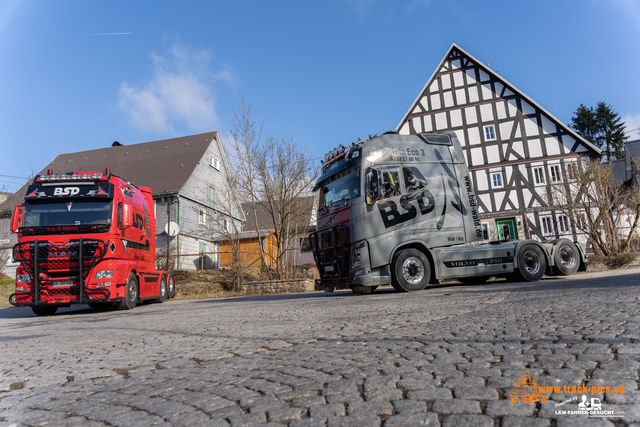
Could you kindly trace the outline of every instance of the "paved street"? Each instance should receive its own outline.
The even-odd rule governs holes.
[[[147,426],[151,425],[200,426],[286,425],[291,426],[541,426],[608,426],[640,423],[640,392],[637,385],[640,362],[639,269],[584,274],[564,279],[549,278],[534,284],[496,282],[478,286],[449,285],[404,295],[383,287],[371,295],[359,296],[347,292],[302,294],[213,300],[181,301],[141,305],[131,312],[97,311],[82,307],[65,308],[52,317],[35,317],[28,308],[0,309],[0,425],[101,426]],[[590,417],[585,414],[556,414],[557,410],[576,411],[583,393],[551,392],[546,403],[509,402],[510,391],[525,370],[537,379],[537,386],[610,386],[610,392],[588,392],[586,400],[599,399],[602,411],[624,412],[624,417]],[[624,387],[624,393],[613,393],[614,387]]]

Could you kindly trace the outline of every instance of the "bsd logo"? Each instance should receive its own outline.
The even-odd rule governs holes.
[[[81,188],[77,187],[56,187],[54,191],[54,196],[69,195],[75,195],[79,193]]]

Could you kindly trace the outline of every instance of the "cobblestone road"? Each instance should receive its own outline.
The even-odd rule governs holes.
[[[0,309],[0,425],[117,426],[232,426],[255,425],[323,426],[406,426],[415,425],[470,426],[601,426],[640,423],[640,393],[637,382],[640,365],[640,338],[639,293],[640,269],[586,274],[564,279],[548,279],[532,284],[498,282],[477,286],[445,286],[405,295],[381,288],[372,295],[357,296],[347,292],[303,294],[218,300],[180,301],[139,306],[131,312],[95,311],[81,307],[62,309],[53,318],[34,317],[28,308]],[[538,377],[538,386],[594,384],[624,387],[624,393],[588,393],[588,399],[599,398],[605,411],[624,411],[623,418],[555,414],[559,410],[577,410],[579,401],[580,393],[547,393],[547,403],[509,402],[509,392],[524,370]]]

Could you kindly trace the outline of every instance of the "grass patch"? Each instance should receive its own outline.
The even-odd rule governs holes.
[[[242,293],[232,291],[232,279],[230,271],[219,270],[185,271],[177,270],[173,272],[176,289],[176,299],[198,299],[240,296]]]
[[[636,253],[620,253],[612,256],[590,255],[589,258],[589,263],[600,263],[605,265],[610,268],[617,268],[622,267],[635,261],[640,254]]]
[[[15,280],[10,278],[0,279],[0,307],[9,307],[12,305],[7,301],[10,295],[15,292]]]

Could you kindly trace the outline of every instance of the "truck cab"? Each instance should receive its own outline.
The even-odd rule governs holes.
[[[154,264],[155,256],[155,219],[150,188],[136,186],[111,173],[108,169],[104,172],[76,172],[58,175],[51,172],[37,176],[27,190],[24,203],[14,208],[11,227],[18,236],[18,242],[13,249],[13,258],[20,263],[16,276],[16,292],[10,296],[10,303],[17,306],[30,306],[37,315],[53,314],[60,307],[75,304],[89,304],[92,308],[116,304],[119,309],[132,309],[139,301],[151,299],[161,302],[174,294],[173,276],[168,272],[156,271]]]

